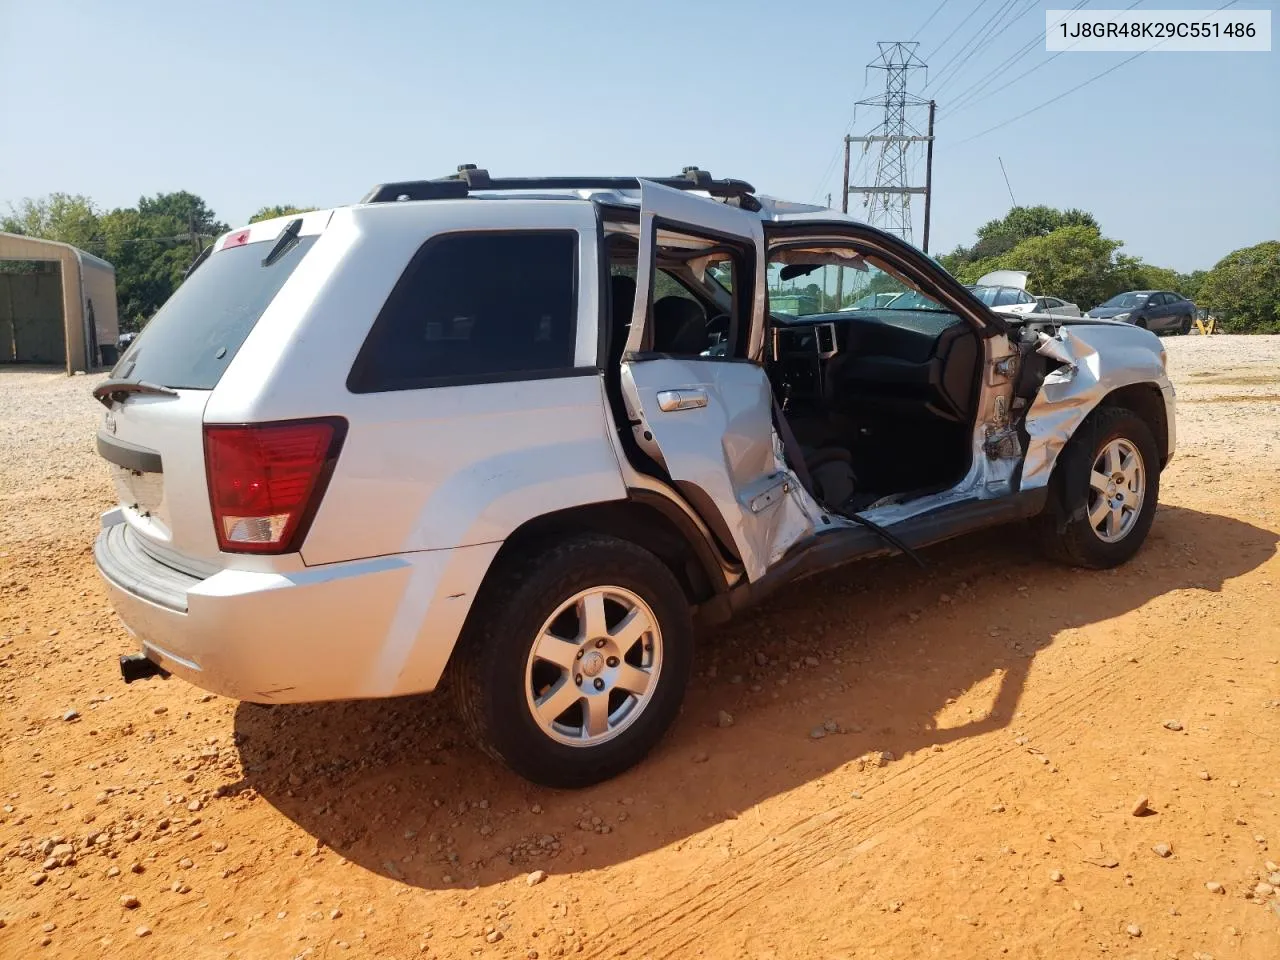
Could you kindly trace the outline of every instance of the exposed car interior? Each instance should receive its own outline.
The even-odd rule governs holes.
[[[963,477],[970,464],[981,355],[979,339],[971,327],[886,264],[853,252],[791,250],[776,253],[769,264],[770,325],[764,358],[776,401],[797,444],[815,497],[835,512],[854,513],[885,502],[900,502],[947,489]],[[714,357],[734,355],[730,319],[732,304],[721,265],[712,257],[693,261],[688,250],[658,246],[656,263],[652,351],[673,355]],[[626,236],[614,236],[610,248],[612,316],[611,368],[621,359],[635,298],[635,242]]]

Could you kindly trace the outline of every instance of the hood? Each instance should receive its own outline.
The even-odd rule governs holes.
[[[1025,271],[1009,270],[996,270],[988,273],[977,280],[975,286],[1005,286],[1025,290],[1029,273]]]
[[[1137,307],[1128,308],[1124,307],[1103,307],[1099,306],[1088,311],[1088,316],[1098,318],[1107,318],[1115,316],[1122,313],[1131,313],[1141,308]]]

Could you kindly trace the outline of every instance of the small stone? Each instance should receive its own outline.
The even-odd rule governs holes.
[[[38,886],[44,883],[47,878],[47,874],[43,872],[36,872],[29,875],[29,881],[33,886]]]
[[[135,874],[139,874],[143,873],[145,869],[141,863],[135,862],[129,866],[130,871]]]
[[[1175,732],[1183,730],[1183,725],[1177,720],[1166,720],[1163,724],[1164,728]]]
[[[105,875],[109,878],[113,878],[119,876],[121,871],[118,867],[113,865],[106,870]]]
[[[693,763],[704,763],[708,761],[709,755],[705,752],[700,751],[693,754],[691,759]]]
[[[200,800],[194,799],[187,804],[187,810],[191,812],[197,812],[202,808],[202,804]]]
[[[489,944],[500,942],[503,938],[503,933],[498,930],[494,930],[486,934],[485,939]]]
[[[138,908],[140,904],[139,900],[136,896],[130,895],[125,895],[120,898],[120,904],[123,908],[132,910]]]
[[[168,708],[163,705],[161,705],[154,708],[152,712],[156,715],[162,715],[166,713]]]
[[[1136,924],[1131,923],[1126,926],[1125,931],[1129,937],[1134,938],[1141,937],[1142,933],[1141,928]]]
[[[1006,808],[1003,803],[996,803],[991,806],[990,810],[994,813],[1001,813],[1005,812]]]
[[[1280,865],[1272,861],[1267,860],[1264,865],[1268,872],[1273,872],[1280,871]]]
[[[227,849],[227,845],[225,841],[219,840],[214,840],[211,845],[211,849],[215,852],[222,852]]]
[[[528,886],[533,886],[541,883],[545,880],[547,875],[545,871],[540,869],[533,871],[527,875],[526,882]]]
[[[62,717],[63,721],[70,722],[79,719],[80,715],[79,711],[75,708],[71,708],[64,713]]]
[[[1046,842],[1055,842],[1055,836],[1051,833],[1046,833],[1044,837]]]
[[[184,857],[179,860],[178,866],[182,869],[191,869],[194,865],[193,861],[188,857]]]
[[[1207,771],[1203,770],[1198,772],[1198,776],[1202,781],[1208,781],[1212,779],[1211,774]]]
[[[173,883],[171,887],[172,892],[179,894],[185,894],[191,891],[190,886],[183,881],[179,880]]]
[[[1205,887],[1210,893],[1217,894],[1225,894],[1225,887],[1219,882],[1213,881],[1205,882]]]
[[[50,933],[56,930],[56,924],[52,922],[47,922],[42,925],[42,931],[46,933]]]
[[[1253,892],[1255,896],[1260,899],[1264,899],[1271,896],[1275,892],[1275,888],[1269,882],[1260,882],[1255,885]]]
[[[1150,811],[1149,804],[1149,798],[1144,795],[1136,799],[1133,804],[1131,810],[1131,814],[1137,818],[1146,814]]]
[[[341,908],[333,908],[329,913],[329,920],[335,920],[341,918],[343,915]]]
[[[856,791],[852,791],[850,795],[853,800],[862,799],[863,794],[859,791],[855,790]]]
[[[1172,853],[1172,848],[1168,843],[1160,842],[1152,846],[1152,851],[1158,856],[1162,858],[1168,858]]]
[[[1266,836],[1259,834],[1254,836],[1255,842],[1262,844],[1266,844]]]
[[[1054,883],[1059,883],[1063,881],[1064,877],[1060,870],[1054,870],[1050,871],[1049,876]]]
[[[140,926],[135,929],[135,937],[142,938],[149,936],[152,932],[148,926]]]
[[[734,723],[734,718],[732,714],[724,710],[718,711],[717,726],[721,728],[726,728],[731,727]]]
[[[531,812],[536,815],[542,813],[542,808],[540,804],[534,803],[531,808]]]
[[[818,740],[826,737],[827,732],[824,726],[817,726],[810,731],[809,736],[811,739]]]
[[[897,913],[901,910],[903,905],[901,901],[893,900],[887,906],[888,912]]]

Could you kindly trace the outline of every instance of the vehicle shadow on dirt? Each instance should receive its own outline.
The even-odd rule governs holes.
[[[1041,559],[1023,526],[1002,528],[926,551],[929,570],[922,572],[903,559],[857,564],[793,586],[739,621],[701,640],[685,709],[666,738],[642,765],[611,782],[576,792],[548,790],[527,783],[467,745],[447,697],[264,708],[241,703],[234,721],[245,777],[229,791],[252,789],[331,850],[377,873],[426,889],[490,884],[536,869],[575,871],[605,867],[682,840],[872,752],[888,751],[897,757],[1011,725],[1034,655],[1068,631],[1125,614],[1172,590],[1214,591],[1275,555],[1278,535],[1237,520],[1184,508],[1161,506],[1148,543],[1132,563],[1111,572],[1075,571]]]

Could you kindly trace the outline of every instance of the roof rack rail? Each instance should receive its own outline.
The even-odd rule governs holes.
[[[456,174],[439,179],[396,182],[376,185],[361,199],[360,203],[379,203],[407,200],[454,199],[467,197],[474,190],[610,189],[639,189],[641,177],[536,177],[494,178],[484,169],[472,164],[459,165]],[[743,206],[755,209],[754,187],[745,181],[729,179],[714,180],[708,172],[692,166],[684,168],[679,176],[643,178],[673,189],[704,191],[715,197],[744,201]]]

